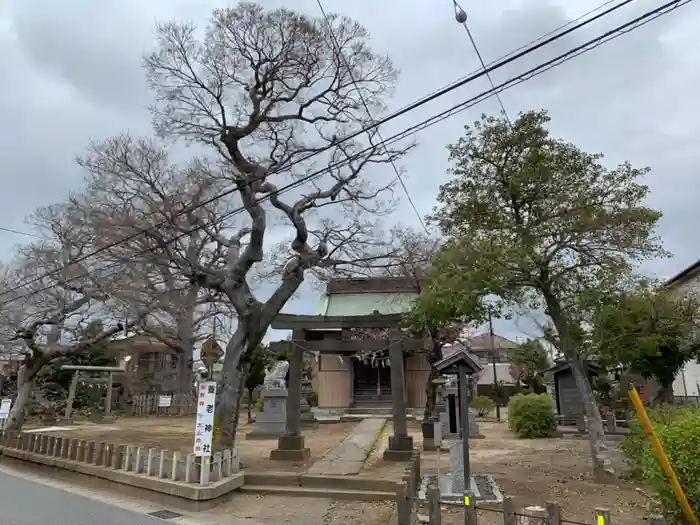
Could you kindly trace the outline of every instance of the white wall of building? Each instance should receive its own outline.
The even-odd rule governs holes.
[[[699,388],[700,382],[700,364],[695,361],[693,361],[686,364],[685,366],[677,376],[673,384],[673,393],[677,396],[700,396]],[[671,286],[675,287],[679,293],[684,294],[690,293],[695,295],[700,299],[700,273],[686,279],[680,285],[672,284]]]

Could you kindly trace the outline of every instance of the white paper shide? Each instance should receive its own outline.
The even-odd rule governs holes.
[[[194,447],[194,454],[199,457],[206,457],[211,456],[214,430],[214,411],[216,395],[216,382],[212,381],[198,383],[198,402],[196,420]]]

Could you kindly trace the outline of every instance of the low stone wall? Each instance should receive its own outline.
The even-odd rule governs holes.
[[[201,464],[194,454],[185,454],[161,449],[83,440],[39,433],[4,432],[0,433],[0,453],[5,456],[94,476],[115,482],[196,501],[212,500],[242,486],[244,481],[244,474],[241,470],[237,449],[226,449],[203,460],[204,468],[209,468],[209,481],[205,484],[200,484]]]

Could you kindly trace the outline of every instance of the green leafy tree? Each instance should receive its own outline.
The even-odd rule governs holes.
[[[569,361],[590,425],[589,437],[595,475],[605,476],[607,460],[602,421],[585,369],[584,321],[588,321],[599,298],[618,286],[621,278],[631,274],[637,261],[665,254],[652,231],[662,214],[643,206],[649,189],[637,181],[649,171],[624,163],[611,170],[602,165],[602,155],[586,153],[570,143],[551,136],[546,126],[550,119],[544,111],[522,113],[515,121],[485,116],[466,129],[465,134],[456,144],[449,146],[452,179],[441,187],[434,217],[447,241],[434,263],[442,279],[452,281],[453,290],[468,282],[470,288],[497,295],[506,303],[543,311],[551,319],[553,343]]]
[[[644,282],[638,290],[618,295],[597,311],[594,320],[593,341],[604,363],[611,365],[621,365],[629,371],[648,379],[654,378],[659,383],[659,389],[654,399],[655,404],[672,401],[673,392],[672,385],[675,377],[685,364],[700,357],[700,336],[696,325],[700,312],[698,301],[692,297],[675,297],[665,291],[656,291]]]
[[[266,347],[260,344],[254,351],[251,358],[250,369],[245,381],[245,388],[247,389],[249,402],[248,403],[247,414],[249,424],[252,420],[252,397],[254,390],[263,384],[266,372],[266,369],[270,363],[268,356]]]
[[[530,339],[521,344],[512,351],[511,358],[512,365],[511,370],[511,374],[517,383],[521,383],[527,391],[538,394],[545,393],[543,381],[543,373],[549,366],[549,358],[546,350],[539,341]]]
[[[451,281],[445,281],[433,272],[427,279],[411,309],[406,315],[407,325],[414,334],[426,336],[429,343],[426,358],[430,366],[430,372],[426,381],[426,402],[423,423],[428,423],[435,412],[436,404],[436,385],[434,381],[439,376],[435,364],[443,358],[443,346],[457,339],[462,328],[470,324],[479,325],[487,315],[481,295],[473,294],[466,288],[453,288]]]

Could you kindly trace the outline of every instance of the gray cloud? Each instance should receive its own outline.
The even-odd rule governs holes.
[[[142,53],[153,46],[154,21],[172,18],[205,22],[213,7],[229,5],[222,0],[192,1],[97,2],[80,0],[60,4],[49,0],[9,0],[0,10],[0,66],[3,72],[3,95],[0,99],[0,110],[4,124],[0,141],[4,205],[0,211],[0,225],[22,229],[22,218],[36,206],[61,199],[70,189],[80,189],[81,177],[72,160],[89,141],[120,132],[148,133],[150,120],[145,108],[150,98],[140,66]],[[700,164],[694,92],[700,78],[700,44],[694,39],[700,12],[694,3],[502,94],[511,116],[522,110],[545,107],[551,112],[553,131],[587,150],[602,151],[613,164],[624,159],[654,168],[647,181],[653,192],[648,202],[665,213],[660,232],[675,259],[648,264],[648,270],[668,276],[695,260],[700,239],[695,169]],[[365,24],[372,34],[373,48],[389,54],[403,73],[391,109],[396,109],[476,69],[479,65],[464,31],[454,20],[450,2],[345,2],[325,0],[326,11],[347,14]],[[566,3],[520,2],[468,3],[470,26],[486,61],[491,61],[596,6],[600,0],[578,0]],[[499,110],[493,99],[419,134],[420,147],[405,160],[407,186],[421,213],[429,212],[447,167],[445,145],[457,139],[464,124],[477,118],[479,113]],[[497,83],[588,39],[657,4],[649,0],[638,0],[615,15],[557,42],[550,47],[493,74]],[[488,81],[483,78],[381,128],[385,137],[488,88]],[[265,1],[267,7],[285,6],[319,16],[314,0]],[[292,309],[314,312],[316,291],[308,288]],[[404,198],[396,222],[417,225],[417,219]],[[12,244],[21,240],[2,233],[0,246],[7,254]],[[389,167],[372,173],[372,177],[392,177]]]

